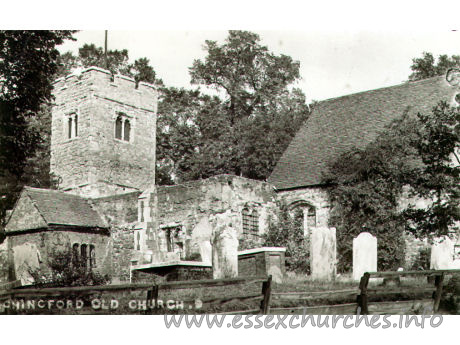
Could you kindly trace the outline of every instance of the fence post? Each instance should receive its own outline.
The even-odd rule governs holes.
[[[361,310],[361,315],[366,315],[369,313],[368,308],[368,296],[367,289],[370,276],[370,275],[367,271],[361,278],[359,287],[361,292],[359,296],[358,294],[357,300],[358,306]]]
[[[152,312],[152,310],[157,308],[158,295],[158,291],[159,291],[158,285],[154,285],[151,290],[148,290],[147,293],[147,312]],[[152,299],[154,302],[154,306],[153,308],[149,308],[149,302],[151,303]]]
[[[265,315],[269,314],[270,309],[271,291],[271,285],[272,277],[273,276],[269,275],[267,281],[263,282],[262,287],[263,300],[261,302],[261,313]]]
[[[445,273],[444,272],[440,275],[436,275],[435,280],[436,291],[435,292],[434,297],[433,312],[437,312],[439,308],[440,301],[442,296],[443,286]]]

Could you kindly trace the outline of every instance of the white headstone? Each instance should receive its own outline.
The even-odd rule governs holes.
[[[430,269],[451,269],[455,268],[454,261],[454,243],[449,237],[440,238],[435,240],[434,244],[432,245],[431,252]]]
[[[367,232],[361,232],[353,241],[353,280],[360,280],[365,272],[377,272],[377,238],[369,233]]]
[[[310,258],[311,270],[312,279],[316,280],[331,281],[335,279],[336,273],[336,228],[329,228],[319,227],[312,229],[311,238]]]
[[[212,257],[213,279],[238,277],[238,232],[234,226],[235,222],[230,211],[210,217],[210,221],[213,226],[213,234],[211,242],[212,246]]]

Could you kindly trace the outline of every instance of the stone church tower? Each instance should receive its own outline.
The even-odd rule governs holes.
[[[145,189],[155,182],[155,159],[157,92],[154,86],[141,82],[137,87],[133,79],[118,75],[113,76],[107,71],[93,66],[78,73],[57,80],[54,85],[55,105],[52,113],[51,172],[58,177],[60,190],[88,197],[99,197],[125,193]]]

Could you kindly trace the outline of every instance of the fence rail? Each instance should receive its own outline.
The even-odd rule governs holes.
[[[121,284],[117,285],[86,286],[64,287],[40,288],[22,287],[15,283],[2,286],[4,290],[0,289],[0,303],[9,299],[36,298],[45,297],[43,298],[57,297],[64,298],[76,296],[88,296],[95,294],[102,293],[143,291],[147,292],[146,301],[152,301],[151,305],[158,306],[158,291],[166,291],[173,290],[220,287],[243,284],[262,283],[261,292],[256,294],[232,295],[228,296],[204,298],[201,302],[203,306],[218,305],[234,301],[245,301],[260,300],[260,304],[259,313],[268,313],[270,305],[271,285],[271,276],[267,277],[245,278],[214,279],[182,281],[166,282],[158,284],[148,283]],[[182,303],[194,302],[196,300],[183,300]],[[148,307],[147,312],[153,312],[155,308]],[[253,309],[246,312],[252,313]]]
[[[438,270],[383,272],[365,272],[361,279],[359,287],[360,293],[357,297],[357,301],[361,314],[398,314],[410,311],[417,312],[438,312],[443,290],[445,275],[459,274],[460,270],[456,269],[454,270]],[[405,286],[368,288],[370,278],[387,278],[399,280],[402,277],[411,277],[409,276],[435,278],[433,286],[421,287]],[[415,299],[405,301],[369,302],[369,297],[385,298],[389,295],[399,295],[406,294],[410,295],[417,294],[426,294],[431,292],[431,298],[427,298],[419,300]]]
[[[12,282],[0,286],[0,304],[7,299],[46,298],[58,297],[63,298],[75,296],[90,296],[94,294],[113,293],[131,293],[135,291],[146,294],[144,301],[154,301],[154,307],[149,307],[144,313],[155,313],[160,291],[221,287],[243,284],[261,283],[261,291],[256,293],[241,293],[204,297],[201,301],[203,307],[223,306],[231,302],[243,302],[244,310],[220,312],[218,307],[219,314],[316,314],[321,315],[330,314],[395,314],[425,311],[429,310],[434,312],[438,311],[443,289],[445,276],[459,274],[460,270],[428,270],[426,271],[375,272],[368,272],[364,274],[359,283],[359,287],[339,290],[296,292],[272,292],[271,276],[267,277],[216,279],[167,282],[158,284],[148,283],[142,283],[96,286],[88,286],[49,288],[35,288],[18,286],[20,282]],[[421,277],[434,278],[434,284],[427,286],[404,286],[368,285],[371,278],[398,279],[402,277]],[[245,302],[261,301],[256,309]],[[184,299],[183,303],[191,303],[194,301]],[[89,309],[81,313],[92,313]]]

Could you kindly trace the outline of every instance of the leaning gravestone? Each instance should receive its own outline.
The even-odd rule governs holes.
[[[212,247],[212,259],[213,277],[214,279],[238,277],[238,240],[237,231],[234,226],[235,222],[230,211],[210,217],[210,222],[213,226],[213,232],[211,241]]]
[[[377,272],[377,238],[369,233],[367,232],[361,232],[353,241],[353,280],[360,280],[365,272]]]
[[[313,228],[311,235],[310,253],[311,275],[314,280],[331,281],[335,279],[336,273],[336,228]]]

